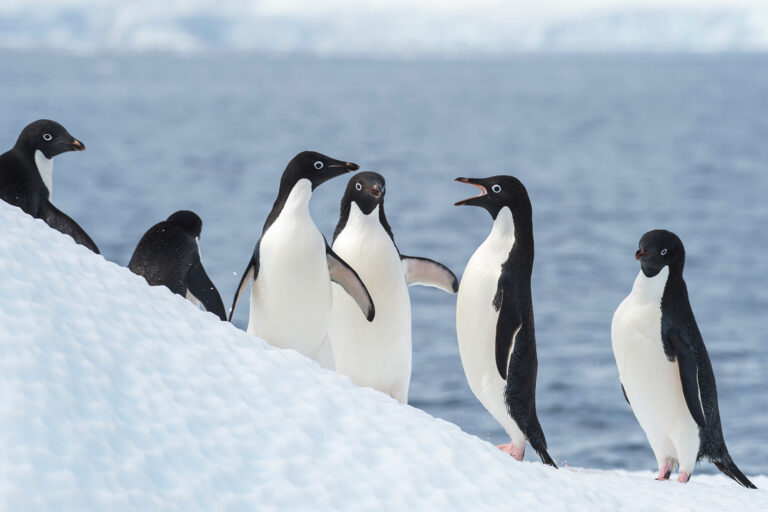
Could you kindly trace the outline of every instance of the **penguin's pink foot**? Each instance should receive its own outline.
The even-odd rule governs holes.
[[[678,475],[678,482],[684,483],[688,482],[690,478],[690,474],[684,471],[680,471]]]
[[[508,444],[496,445],[500,450],[512,456],[515,460],[522,461],[524,455],[525,447],[524,445],[516,447],[511,443],[506,443]]]
[[[659,467],[659,473],[656,480],[661,481],[669,479],[671,472],[671,465],[668,461]]]

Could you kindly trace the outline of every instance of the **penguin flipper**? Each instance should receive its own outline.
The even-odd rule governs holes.
[[[38,217],[45,221],[50,227],[64,234],[71,236],[77,243],[86,247],[96,254],[100,254],[98,247],[88,235],[74,220],[59,210],[52,204],[48,200],[39,206]]]
[[[191,267],[187,275],[186,284],[188,290],[196,299],[202,303],[206,310],[217,315],[223,321],[227,321],[227,318],[223,302],[218,291],[205,271],[202,263],[199,261]]]
[[[449,293],[456,293],[458,290],[458,281],[454,273],[444,265],[427,258],[400,255],[408,286],[416,284],[435,287],[443,290]]]
[[[247,287],[247,285],[257,278],[259,270],[259,253],[260,239],[255,248],[251,259],[242,275],[234,296],[228,320],[231,322],[233,317],[236,306],[240,297]]]
[[[702,428],[706,427],[706,421],[700,397],[700,392],[698,378],[698,366],[696,358],[689,344],[685,342],[679,330],[676,329],[665,334],[665,341],[667,346],[671,348],[677,360],[683,393],[689,411],[698,426]]]
[[[508,412],[539,456],[544,464],[557,468],[556,464],[547,451],[546,439],[536,413],[535,400],[535,393],[537,366],[535,343],[531,330],[521,326],[517,333],[510,357],[504,396]]]
[[[513,300],[504,300],[505,295],[510,298],[513,297],[513,291],[510,287],[510,284],[500,279],[496,295],[493,302],[493,306],[499,313],[496,327],[495,348],[495,356],[497,369],[501,377],[506,381],[508,374],[508,369],[511,364],[511,356],[510,352],[513,348],[513,342],[522,325],[522,318]]]
[[[336,254],[333,251],[326,243],[326,254],[330,277],[332,281],[340,285],[356,302],[369,322],[373,321],[375,314],[375,308],[371,297],[365,285],[354,270]]]

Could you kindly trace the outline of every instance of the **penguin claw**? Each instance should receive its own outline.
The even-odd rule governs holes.
[[[515,460],[522,461],[524,453],[525,448],[524,444],[522,447],[515,447],[510,441],[510,443],[498,445],[497,446],[498,449],[512,456]]]
[[[682,483],[686,483],[688,482],[690,478],[690,474],[686,472],[682,471],[678,473],[678,482]]]

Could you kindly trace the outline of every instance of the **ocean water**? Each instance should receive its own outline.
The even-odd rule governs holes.
[[[42,116],[60,121],[88,147],[86,152],[56,158],[53,203],[76,219],[96,241],[106,258],[125,266],[144,231],[177,209],[193,209],[204,219],[201,246],[204,264],[228,306],[274,198],[281,172],[294,153],[310,148],[384,174],[387,179],[386,210],[402,253],[438,259],[461,275],[465,263],[490,230],[491,218],[481,209],[451,206],[475,190],[451,181],[457,176],[517,175],[527,186],[533,205],[536,248],[533,282],[539,360],[537,406],[552,456],[559,462],[581,467],[655,469],[652,452],[622,395],[610,343],[611,314],[630,289],[639,267],[633,256],[639,238],[648,229],[667,228],[681,236],[688,253],[686,273],[690,297],[716,373],[724,433],[732,456],[746,474],[768,473],[768,334],[768,201],[768,56],[530,56],[488,61],[381,61],[259,57],[249,55],[74,57],[52,53],[0,53],[0,147],[10,148],[23,125]],[[455,298],[435,289],[412,289],[414,361],[409,403],[494,443],[507,442],[502,431],[471,394],[462,371],[455,334]],[[343,176],[316,189],[311,207],[317,225],[330,238],[338,216],[338,203],[347,180]],[[244,328],[248,311],[244,304],[236,314],[235,324]],[[704,462],[699,471],[711,472],[714,467]]]

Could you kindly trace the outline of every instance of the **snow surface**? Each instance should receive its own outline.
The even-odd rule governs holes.
[[[683,511],[768,510],[768,491],[746,491],[722,475],[695,475],[690,485],[653,481],[653,472],[594,471],[574,468],[553,469],[537,463],[515,461],[492,446],[450,424],[372,390],[356,388],[349,379],[326,370],[294,351],[274,349],[164,289],[148,287],[143,279],[103,259],[11,206],[0,205],[0,509],[11,510],[529,510]],[[748,475],[758,487],[768,488],[768,477]]]
[[[768,6],[759,0],[542,0],[535,2],[504,0],[334,0],[216,0],[35,0],[33,8],[28,0],[3,0],[0,4],[0,48],[25,49],[53,49],[57,51],[90,53],[155,50],[185,52],[234,50],[273,53],[306,53],[322,55],[431,56],[497,55],[523,51],[632,52],[675,52],[768,51]]]

